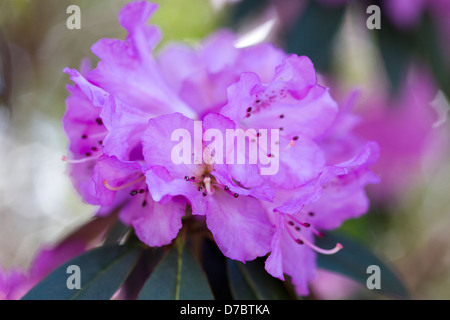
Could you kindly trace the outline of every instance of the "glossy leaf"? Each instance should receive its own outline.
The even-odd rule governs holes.
[[[33,288],[21,299],[23,300],[106,300],[111,298],[127,277],[133,268],[140,255],[141,251],[136,247],[122,246],[117,245],[113,246],[106,246],[97,248],[75,258],[59,267]],[[69,289],[67,285],[68,280],[72,273],[68,272],[68,267],[74,265],[80,267],[81,283],[81,289]]]
[[[279,280],[270,276],[264,268],[264,264],[258,260],[243,263],[228,259],[228,276],[230,281],[230,285],[234,298],[238,300],[283,300],[290,299],[290,297],[282,282]]]
[[[308,5],[298,18],[296,23],[288,33],[286,39],[286,48],[288,52],[295,53],[299,55],[306,55],[311,59],[317,69],[321,71],[326,71],[331,67],[333,43],[342,23],[345,10],[345,6],[340,6],[332,7],[324,6],[316,1],[309,1]]]
[[[373,291],[384,294],[393,296],[402,299],[408,299],[409,293],[400,279],[396,274],[394,270],[390,267],[367,248],[344,236],[331,233],[327,233],[326,237],[322,238],[317,238],[316,243],[319,247],[328,248],[334,247],[337,242],[343,244],[343,249],[337,253],[332,255],[325,255],[319,254],[317,259],[318,267],[344,275],[358,282],[366,288],[367,279],[371,276],[371,272],[368,273],[368,267],[374,265],[380,268],[381,289],[373,289]]]
[[[376,31],[378,38],[378,44],[386,72],[390,82],[393,94],[396,95],[400,89],[402,81],[405,77],[406,71],[410,64],[412,59],[412,53],[414,50],[414,35],[408,32],[398,30],[387,21],[382,21],[382,29]]]
[[[138,297],[139,300],[209,300],[213,298],[206,276],[194,256],[187,247],[179,243],[173,246],[155,269],[145,284]]]
[[[12,64],[10,52],[6,40],[0,31],[0,102],[7,104],[9,103],[12,87]]]

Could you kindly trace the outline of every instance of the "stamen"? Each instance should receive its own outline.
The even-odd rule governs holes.
[[[280,151],[285,151],[292,147],[294,147],[296,143],[295,142],[294,140],[290,140],[287,146],[283,149]]]
[[[340,251],[344,247],[339,243],[337,243],[336,246],[332,249],[328,250],[320,248],[315,245],[305,238],[301,236],[301,238],[304,242],[306,244],[311,248],[317,252],[320,253],[328,255],[334,254]]]
[[[302,222],[295,218],[291,215],[289,215],[290,218],[296,222],[296,223],[301,225],[301,226],[309,228],[311,226],[309,225],[311,224]]]
[[[205,185],[206,193],[209,195],[213,195],[214,193],[214,188],[212,188],[211,183],[211,178],[208,176],[203,179],[204,187]]]
[[[106,188],[112,191],[119,191],[136,184],[137,183],[142,181],[145,180],[145,176],[143,175],[142,174],[139,178],[126,184],[119,186],[115,187],[110,185],[107,180],[104,180],[103,183]]]
[[[85,133],[86,138],[93,139],[97,139],[101,138],[100,139],[105,137],[108,133],[108,131],[104,130],[105,131],[96,132],[98,133],[89,134],[89,135],[88,137]]]
[[[62,161],[72,164],[76,164],[85,163],[94,160],[98,159],[101,156],[99,155],[95,156],[89,156],[85,158],[81,159],[70,159],[65,156],[62,156]]]
[[[320,248],[315,245],[311,242],[299,232],[296,232],[296,235],[293,234],[289,227],[290,226],[286,226],[286,229],[291,238],[297,243],[300,244],[305,244],[309,246],[312,249],[319,253],[329,255],[334,254],[343,249],[343,246],[339,243],[337,243],[335,247],[332,249],[328,250]]]
[[[311,227],[310,230],[318,236],[321,237],[325,237],[325,234],[319,231],[313,227]]]

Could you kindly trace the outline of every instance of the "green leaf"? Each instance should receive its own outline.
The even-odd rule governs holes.
[[[130,227],[124,224],[120,221],[117,221],[112,227],[109,231],[103,243],[103,245],[111,245],[119,243],[127,234],[131,229]]]
[[[378,43],[385,69],[391,85],[393,95],[397,95],[401,87],[402,80],[404,79],[407,69],[411,62],[414,50],[414,34],[399,30],[393,26],[388,21],[382,20],[382,29],[375,31],[378,36]]]
[[[296,23],[287,34],[286,39],[286,50],[290,52],[308,56],[314,64],[315,68],[321,71],[326,71],[330,69],[332,60],[333,43],[342,22],[345,10],[345,6],[328,7],[321,4],[316,1],[309,1],[307,6],[298,19]]]
[[[12,88],[12,64],[10,52],[8,46],[8,44],[6,40],[0,31],[0,101],[7,105],[10,99]]]
[[[435,22],[429,14],[425,14],[417,34],[417,48],[419,52],[428,65],[440,87],[441,90],[450,98],[450,72],[449,68],[450,66],[444,58],[444,51],[443,45],[440,41],[440,36]]]
[[[21,299],[25,300],[106,300],[111,298],[127,277],[131,271],[139,257],[141,252],[137,247],[122,246],[117,245],[113,246],[106,246],[97,248],[75,258],[59,267],[33,288]],[[67,280],[72,274],[66,272],[71,264],[80,267],[81,283],[81,289],[68,289],[67,284]]]
[[[138,300],[211,300],[213,297],[206,276],[200,266],[193,254],[181,243],[177,243],[164,257],[146,282],[138,297]]]
[[[256,15],[262,12],[267,6],[269,1],[267,0],[241,0],[233,6],[229,20],[229,27],[234,27],[238,24],[242,23],[252,18]]]
[[[267,273],[262,262],[258,260],[251,261],[243,263],[228,259],[227,263],[228,269],[228,275],[232,292],[235,299],[240,300],[283,300],[290,299],[290,297],[282,282]]]
[[[373,289],[373,291],[403,299],[409,299],[409,294],[402,282],[396,274],[390,267],[367,248],[344,236],[333,233],[327,233],[326,237],[316,239],[316,244],[321,247],[326,248],[334,247],[337,242],[343,244],[343,249],[337,253],[332,255],[327,255],[319,254],[317,259],[318,267],[344,275],[349,277],[366,287],[367,278],[372,274],[367,272],[367,268],[372,265],[376,265],[380,268],[381,278],[381,289]]]

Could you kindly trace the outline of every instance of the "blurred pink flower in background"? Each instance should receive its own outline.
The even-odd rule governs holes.
[[[72,240],[63,242],[59,245],[53,247],[49,246],[42,247],[38,252],[27,270],[20,268],[14,268],[10,270],[3,270],[0,265],[0,300],[19,300],[32,288],[57,267],[72,258],[82,253],[86,248],[86,244],[82,241],[74,239]]]
[[[375,198],[380,201],[390,201],[405,194],[405,192],[417,178],[424,178],[429,170],[444,162],[449,149],[448,138],[448,124],[445,119],[446,111],[442,111],[435,105],[439,102],[432,103],[437,96],[438,89],[428,72],[422,69],[416,68],[411,70],[403,83],[399,95],[395,98],[390,98],[388,92],[375,92],[368,94],[369,97],[361,108],[364,121],[355,128],[357,133],[361,138],[377,140],[381,147],[380,160],[374,166],[374,171],[381,176],[381,183],[377,185],[371,185],[368,189]]]
[[[339,274],[325,270],[321,269],[316,269],[316,276],[310,285],[316,299],[323,300],[337,300],[348,299],[358,290],[359,286],[355,281],[349,278]]]

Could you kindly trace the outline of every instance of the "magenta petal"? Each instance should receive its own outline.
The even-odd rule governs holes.
[[[105,102],[109,99],[110,94],[108,93],[98,86],[95,85],[90,82],[75,69],[64,68],[64,72],[70,75],[70,79],[80,87],[83,92],[92,104],[96,107],[102,107]]]
[[[204,167],[199,164],[195,164],[194,156],[188,155],[191,164],[182,163],[178,164],[174,163],[172,156],[172,150],[182,141],[171,141],[172,135],[175,130],[185,130],[189,136],[186,141],[190,144],[192,153],[194,153],[194,120],[190,119],[179,113],[174,113],[150,119],[146,130],[142,137],[142,141],[144,158],[148,166],[156,165],[165,167],[169,171],[171,176],[175,179],[182,179],[186,176],[199,176],[203,173]],[[203,136],[203,130],[199,133]],[[202,136],[200,136],[199,139],[201,143]]]
[[[266,271],[273,276],[283,281],[285,280],[283,270],[283,258],[281,250],[281,236],[284,229],[283,220],[282,215],[279,213],[277,221],[277,227],[271,242],[271,252],[267,259],[266,258],[265,267]]]
[[[324,133],[333,122],[338,112],[338,107],[336,103],[331,97],[327,89],[317,85],[313,66],[308,58],[291,55],[283,61],[281,65],[277,67],[274,79],[267,85],[262,84],[257,75],[253,73],[242,73],[240,80],[228,88],[228,104],[220,111],[234,121],[239,127],[258,129],[279,129],[284,137],[288,139],[301,135],[312,139],[318,137]]]
[[[120,213],[121,220],[128,224],[131,224],[140,240],[151,247],[170,244],[177,235],[182,226],[181,218],[185,215],[186,209],[186,203],[184,200],[174,199],[168,203],[162,204],[155,202],[149,197],[145,197],[145,201],[140,196],[135,196],[135,198],[130,200],[128,204]]]
[[[357,218],[364,214],[368,211],[370,204],[369,200],[364,189],[367,184],[378,182],[378,178],[370,171],[357,173],[341,176],[339,176],[337,180],[328,185],[323,191],[320,199],[304,208],[304,212],[313,212],[315,216],[308,221],[314,223],[315,228],[326,230],[330,230],[338,228],[345,221],[352,218]]]
[[[238,59],[237,64],[242,71],[247,72],[252,72],[257,74],[263,84],[270,83],[275,74],[276,67],[281,64],[283,60],[287,57],[286,53],[269,42],[247,47],[242,49],[242,52]],[[264,56],[264,60],[260,58]]]
[[[316,85],[317,83],[316,75],[313,64],[309,58],[305,56],[290,55],[290,56],[284,59],[281,65],[276,68],[275,76],[272,85],[281,82],[285,85],[285,87],[292,95],[295,99],[302,99],[310,89]]]
[[[202,193],[198,191],[196,186],[192,182],[186,181],[183,179],[174,179],[172,177],[167,169],[161,166],[154,166],[145,172],[148,187],[153,199],[157,202],[166,203],[176,196],[184,196],[192,207],[192,214],[197,215],[206,215],[206,203]]]
[[[119,190],[124,190],[128,191],[132,189],[132,187],[140,187],[145,188],[145,179],[140,166],[137,162],[126,162],[118,160],[116,157],[110,157],[103,154],[98,160],[94,170],[93,177],[95,184],[96,195],[101,206],[107,206],[112,204],[116,195]]]
[[[292,282],[295,287],[297,294],[304,296],[309,294],[309,289],[308,284],[315,277],[316,263],[316,252],[304,244],[300,245],[293,241],[286,231],[282,232],[280,241],[281,245],[281,253],[283,261],[283,269],[285,274],[290,276]],[[302,235],[312,242],[313,242],[313,237],[311,231]]]
[[[92,51],[101,59],[96,68],[87,75],[90,81],[101,87],[116,98],[153,116],[164,114],[169,110],[182,112],[189,116],[195,116],[194,112],[181,100],[165,81],[153,56],[152,50],[160,38],[159,30],[154,26],[148,26],[146,23],[158,5],[142,2],[133,2],[124,7],[120,14],[120,22],[130,33],[125,41],[113,39],[103,39],[99,41],[92,47]]]
[[[216,191],[213,197],[208,197],[208,212],[206,218],[208,228],[212,233],[217,244],[225,256],[235,260],[243,261],[252,260],[257,257],[265,255],[270,249],[270,244],[274,229],[264,210],[259,201],[251,197],[241,197],[235,198],[231,195],[221,191]]]
[[[108,130],[108,134],[103,142],[105,153],[111,156],[116,156],[118,159],[126,161],[132,160],[142,160],[143,158],[141,151],[141,137],[145,130],[150,116],[139,109],[127,105],[111,97],[105,104],[101,112],[101,116]]]

